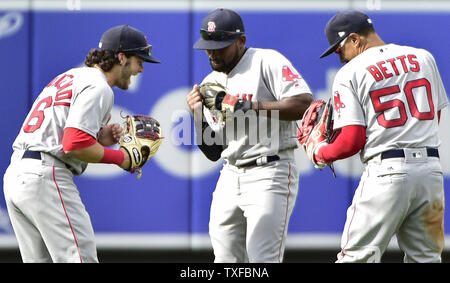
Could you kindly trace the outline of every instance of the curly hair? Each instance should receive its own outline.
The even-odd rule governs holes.
[[[84,64],[89,67],[94,67],[92,66],[96,65],[100,66],[102,70],[106,72],[110,71],[113,67],[114,65],[119,63],[118,54],[119,53],[111,50],[109,50],[91,49],[88,55],[86,56]],[[124,54],[128,57],[129,57],[128,54]]]

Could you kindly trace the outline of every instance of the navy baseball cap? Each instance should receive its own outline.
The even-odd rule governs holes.
[[[351,33],[358,32],[368,27],[372,26],[372,20],[365,14],[359,11],[351,9],[346,10],[339,12],[329,20],[326,26],[325,31],[326,36],[330,45],[328,49],[319,57],[321,58],[327,56],[335,51],[338,45]]]
[[[220,8],[212,11],[205,16],[202,21],[202,26],[200,32],[201,38],[197,40],[194,45],[194,49],[205,50],[215,50],[227,47],[236,41],[244,32],[244,27],[243,22],[239,14],[234,11],[229,9]]]
[[[152,46],[148,44],[147,40],[144,34],[140,31],[134,28],[127,25],[121,25],[109,29],[103,34],[99,44],[99,48],[103,50],[112,50],[117,52],[121,52],[137,56],[147,62],[154,63],[160,63],[160,60],[156,58],[151,56]]]

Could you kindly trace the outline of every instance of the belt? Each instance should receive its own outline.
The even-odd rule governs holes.
[[[23,155],[22,158],[28,158],[33,159],[42,160],[41,153],[40,151],[36,151],[26,150]],[[66,163],[64,163],[65,167],[70,170],[73,174],[77,174],[77,173],[71,166]]]
[[[255,166],[259,166],[262,165],[275,161],[280,160],[280,157],[277,155],[273,155],[271,156],[263,156],[256,159],[250,162],[238,166],[236,167],[243,168]]]
[[[405,153],[404,153],[403,149],[393,149],[381,153],[381,159],[404,157],[405,157]],[[427,156],[430,157],[438,157],[439,159],[439,154],[438,149],[432,148],[428,148],[426,149],[427,153]]]
[[[26,150],[24,153],[22,158],[28,158],[41,160],[41,152],[39,151],[34,151]]]

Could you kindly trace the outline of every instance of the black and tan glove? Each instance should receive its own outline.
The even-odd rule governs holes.
[[[155,119],[151,117],[143,115],[129,115],[125,117],[126,121],[124,123],[124,133],[119,142],[120,146],[125,149],[126,149],[130,157],[130,167],[127,171],[133,173],[137,170],[138,171],[137,180],[141,177],[143,165],[151,158],[155,155],[163,140],[161,128],[159,122]]]

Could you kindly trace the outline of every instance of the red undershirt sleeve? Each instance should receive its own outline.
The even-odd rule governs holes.
[[[319,158],[323,160],[327,163],[333,162],[337,160],[344,159],[352,156],[359,152],[364,146],[366,142],[366,130],[365,126],[355,125],[350,125],[342,128],[337,136],[332,143],[329,144],[320,148],[317,154]]]
[[[97,140],[87,133],[75,128],[71,128],[69,127],[64,130],[63,138],[62,142],[63,146],[63,150],[66,152],[80,149],[88,147],[94,145],[97,141]]]

